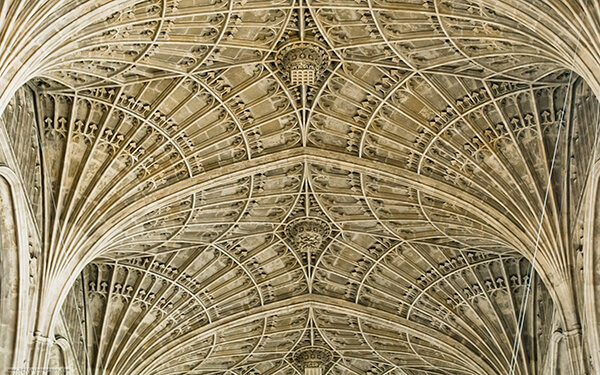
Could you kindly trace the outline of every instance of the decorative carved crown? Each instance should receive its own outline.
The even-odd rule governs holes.
[[[313,217],[302,217],[291,222],[286,229],[286,233],[301,252],[313,252],[318,249],[319,249],[324,239],[330,234],[331,230],[330,225],[325,221],[321,219]]]
[[[330,58],[328,52],[318,44],[310,42],[298,42],[286,45],[278,52],[276,60],[279,67],[283,74],[286,81],[292,85],[304,84],[307,85],[313,85],[328,67]]]
[[[322,347],[312,346],[306,347],[300,349],[294,353],[293,358],[294,361],[298,367],[305,371],[308,369],[323,369],[333,360],[333,356],[330,350]]]

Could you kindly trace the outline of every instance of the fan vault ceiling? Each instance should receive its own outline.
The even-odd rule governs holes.
[[[23,137],[23,107],[29,95],[35,104],[27,121],[39,125],[42,160],[29,185],[46,190],[46,206],[31,201],[47,259],[41,275],[47,297],[39,304],[53,313],[40,318],[41,326],[52,326],[61,316],[68,331],[84,340],[74,350],[92,374],[302,374],[298,350],[317,346],[327,358],[323,373],[384,375],[459,374],[508,374],[524,290],[532,282],[523,343],[518,351],[515,374],[541,374],[547,369],[542,351],[551,349],[554,322],[569,325],[576,298],[563,288],[574,261],[566,255],[577,245],[578,216],[594,148],[594,124],[598,106],[591,87],[569,70],[575,67],[568,43],[557,44],[516,17],[501,3],[461,0],[276,1],[152,0],[97,5],[104,15],[51,45],[30,77],[33,93],[20,91],[8,104],[2,119],[14,143]],[[523,12],[542,9],[550,20],[558,17],[558,9],[534,0]],[[540,277],[527,273],[535,248]],[[84,326],[68,322],[79,304]],[[553,298],[559,301],[562,318],[553,317]],[[555,27],[556,35],[572,38],[564,28]],[[39,144],[34,131],[26,137]]]

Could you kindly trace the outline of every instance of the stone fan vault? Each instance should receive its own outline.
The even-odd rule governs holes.
[[[91,375],[343,375],[493,375],[579,375],[600,373],[598,209],[598,132],[600,81],[600,1],[594,0],[6,0],[0,4],[0,111],[0,368],[6,372]]]

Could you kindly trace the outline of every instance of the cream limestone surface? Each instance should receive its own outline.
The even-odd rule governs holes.
[[[5,0],[0,9],[0,372],[33,374],[126,375],[225,374],[385,375],[470,374],[569,375],[600,374],[600,250],[599,184],[600,1],[588,0]]]

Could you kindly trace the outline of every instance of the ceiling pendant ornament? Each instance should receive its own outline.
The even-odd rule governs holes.
[[[333,356],[330,350],[322,347],[312,346],[308,346],[300,349],[294,353],[293,358],[296,365],[303,371],[305,375],[321,375],[324,373],[324,369],[333,361]]]
[[[279,50],[276,57],[276,64],[283,74],[284,81],[293,86],[302,85],[311,86],[318,82],[328,67],[330,62],[330,57],[328,52],[319,44],[312,42],[298,42],[288,44]]]
[[[286,231],[287,236],[291,239],[299,251],[303,253],[313,254],[319,250],[324,240],[331,232],[331,227],[327,222],[319,218],[313,217],[302,217],[293,221],[287,226]]]

